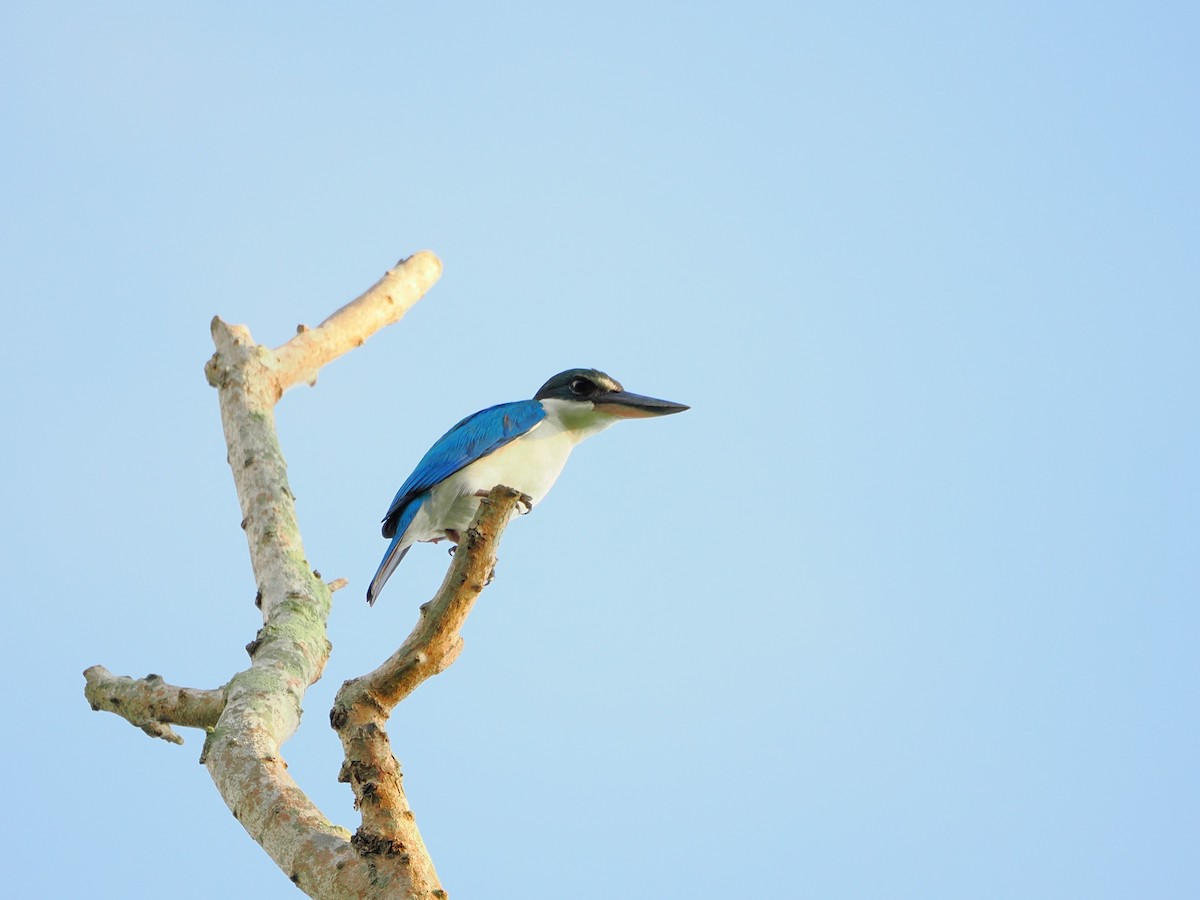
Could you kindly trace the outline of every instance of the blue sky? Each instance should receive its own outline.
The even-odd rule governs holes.
[[[384,547],[377,525],[394,491],[432,441],[466,412],[530,394],[564,367],[599,366],[634,390],[693,405],[686,415],[623,425],[580,447],[548,500],[505,534],[498,577],[472,614],[461,659],[397,709],[391,730],[418,820],[451,897],[612,898],[614,877],[624,896],[886,898],[1174,898],[1200,892],[1199,483],[1200,299],[1197,8],[1187,3],[614,4],[582,9],[551,3],[314,5],[8,4],[0,14],[0,254],[6,297],[4,525],[8,607],[7,865],[14,897],[295,897],[295,890],[230,816],[197,759],[200,735],[169,747],[85,706],[80,673],[87,665],[214,688],[243,666],[259,617],[213,392],[202,377],[215,313],[275,346],[358,294],[398,258],[427,247],[444,259],[445,277],[411,315],[282,400],[277,421],[310,561],[327,576],[349,578],[329,620],[334,655],[285,754],[298,781],[336,822],[356,825],[327,712],[340,681],[376,666],[403,639],[448,562],[441,547],[416,547],[373,610],[360,597]]]

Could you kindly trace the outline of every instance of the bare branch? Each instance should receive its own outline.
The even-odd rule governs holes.
[[[171,724],[208,729],[215,726],[225,704],[224,688],[213,690],[202,690],[173,686],[154,673],[136,681],[128,676],[115,676],[102,666],[92,666],[83,673],[86,680],[85,695],[93,709],[114,712],[151,736],[179,744],[184,740],[170,728]]]
[[[401,784],[402,772],[392,753],[385,726],[392,709],[426,679],[447,669],[463,647],[460,631],[478,595],[491,578],[495,565],[497,543],[522,494],[500,484],[485,498],[459,544],[454,561],[435,597],[421,608],[421,617],[405,642],[385,663],[369,674],[346,682],[337,694],[330,721],[342,740],[346,759],[339,779],[351,783],[363,824],[354,838],[366,847],[422,848],[413,858],[428,859]]]
[[[313,330],[301,325],[296,336],[275,351],[276,362],[275,371],[281,393],[300,382],[315,383],[318,370],[332,360],[362,344],[377,331],[400,320],[406,313],[440,277],[443,265],[436,255],[428,251],[421,251],[399,263],[362,295],[334,313]]]
[[[86,694],[93,707],[117,712],[153,735],[177,742],[169,722],[209,728],[202,760],[231,811],[296,885],[311,896],[335,898],[395,897],[444,898],[420,839],[412,846],[368,846],[328,820],[291,779],[279,748],[298,728],[304,691],[320,677],[331,649],[325,631],[333,592],[345,583],[340,579],[326,584],[306,559],[274,424],[274,405],[288,388],[301,381],[313,382],[320,367],[368,339],[377,330],[400,319],[441,274],[441,263],[432,253],[422,252],[395,266],[376,285],[313,329],[305,329],[276,352],[254,342],[248,329],[213,319],[212,333],[216,351],[206,366],[207,379],[218,391],[221,417],[264,624],[249,647],[253,664],[216,693],[169,687],[154,675],[138,682],[115,677],[99,666],[88,669]]]

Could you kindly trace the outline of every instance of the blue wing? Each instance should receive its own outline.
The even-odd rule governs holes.
[[[430,448],[398,491],[383,520],[382,534],[386,538],[393,538],[407,527],[420,504],[418,498],[423,501],[425,492],[471,463],[487,455],[529,431],[547,415],[538,400],[524,400],[496,405],[475,413],[458,422]]]

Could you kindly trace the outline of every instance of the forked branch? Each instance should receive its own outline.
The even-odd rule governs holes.
[[[331,823],[291,779],[279,749],[298,727],[304,691],[321,676],[330,650],[325,627],[337,581],[326,584],[306,559],[273,419],[275,402],[294,384],[314,382],[321,367],[401,318],[440,276],[441,262],[425,251],[399,263],[373,287],[314,328],[300,327],[296,336],[275,351],[255,343],[247,329],[213,319],[212,331],[216,352],[205,368],[209,382],[217,389],[228,452],[254,572],[264,625],[248,648],[253,663],[218,690],[202,691],[168,685],[155,675],[138,681],[114,676],[98,665],[87,670],[85,694],[94,708],[115,712],[154,736],[178,742],[171,724],[203,728],[208,732],[202,759],[230,810],[298,887],[311,896],[324,898],[445,897],[401,789],[399,771],[383,728],[391,708],[425,679],[449,666],[462,646],[458,630],[494,567],[496,543],[516,503],[516,493],[497,486],[480,508],[436,597],[423,608],[417,626],[398,652],[375,672],[347,683],[339,693],[331,718],[347,751],[341,777],[351,783],[364,820],[356,836]]]

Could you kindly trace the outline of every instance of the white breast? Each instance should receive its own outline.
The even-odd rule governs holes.
[[[577,415],[571,428],[567,428],[557,401],[543,401],[549,414],[528,433],[490,454],[468,465],[436,486],[408,530],[415,540],[433,540],[443,536],[447,529],[461,531],[468,526],[478,506],[477,491],[488,491],[497,484],[503,484],[529,495],[535,505],[544,498],[559,476],[572,450],[582,440],[618,421],[612,416],[590,413],[585,426],[581,427]]]

